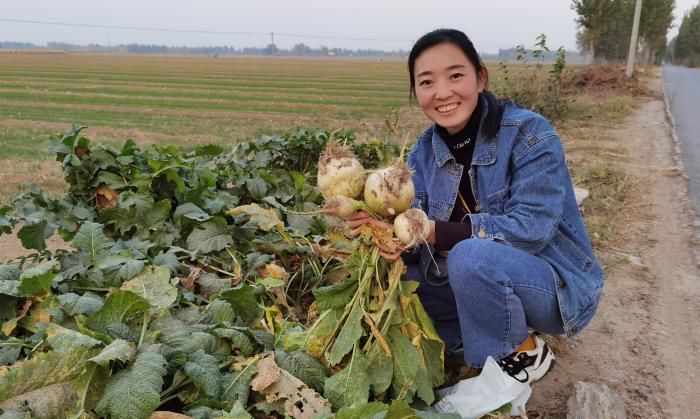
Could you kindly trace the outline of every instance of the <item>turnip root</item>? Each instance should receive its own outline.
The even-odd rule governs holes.
[[[359,161],[348,147],[339,144],[332,140],[328,141],[326,148],[320,157],[318,167],[318,186],[323,197],[327,199],[336,195],[340,195],[355,199],[359,197],[362,193],[366,178],[366,174],[364,169]]]
[[[357,211],[363,209],[364,205],[363,201],[358,201],[343,195],[335,195],[326,199],[323,207],[320,212],[326,215],[331,215],[345,219]]]
[[[374,171],[367,177],[364,189],[364,200],[368,208],[384,217],[394,216],[403,212],[411,207],[415,195],[415,191],[412,179],[412,173],[401,160],[398,160],[386,168]]]
[[[422,210],[415,208],[407,210],[396,217],[393,224],[394,235],[398,238],[405,247],[409,248],[421,243],[425,243],[430,233],[430,224],[427,215]]]

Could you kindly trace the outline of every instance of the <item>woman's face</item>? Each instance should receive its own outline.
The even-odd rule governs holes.
[[[443,43],[425,50],[416,59],[414,68],[415,94],[422,111],[433,121],[446,129],[451,134],[458,132],[465,127],[477,104],[478,94],[484,90],[484,77],[478,77],[475,69],[463,52],[456,46],[450,43]]]

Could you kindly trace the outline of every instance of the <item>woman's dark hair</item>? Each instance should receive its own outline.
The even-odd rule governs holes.
[[[484,77],[485,90],[479,95],[487,101],[488,111],[481,128],[488,139],[495,137],[498,131],[502,114],[502,108],[494,95],[488,90],[488,74],[485,67],[478,54],[471,40],[463,32],[453,29],[437,29],[426,34],[417,40],[410,52],[408,59],[408,66],[410,86],[410,94],[411,98],[415,98],[415,61],[424,51],[432,47],[445,43],[451,44],[459,48],[474,67],[476,71],[477,77]]]

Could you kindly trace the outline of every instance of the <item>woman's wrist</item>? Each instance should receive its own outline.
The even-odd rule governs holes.
[[[427,238],[427,242],[430,244],[435,244],[436,242],[435,224],[435,220],[429,220],[430,230]]]

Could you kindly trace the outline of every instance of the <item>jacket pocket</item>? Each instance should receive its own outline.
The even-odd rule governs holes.
[[[557,247],[562,255],[567,258],[568,262],[571,263],[574,271],[590,272],[594,264],[592,260],[571,240],[559,231],[555,235],[552,239],[553,242]]]

